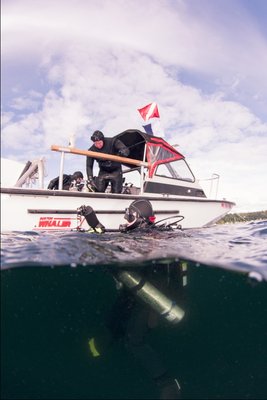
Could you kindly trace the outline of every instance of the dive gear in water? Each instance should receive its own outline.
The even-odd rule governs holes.
[[[135,292],[137,296],[163,317],[171,323],[175,324],[181,321],[185,314],[184,310],[167,297],[154,286],[150,283],[139,276],[136,272],[128,271],[120,271],[117,275],[118,279],[127,287]]]
[[[103,233],[105,232],[105,228],[99,221],[92,207],[91,206],[87,206],[83,205],[81,207],[77,209],[77,213],[85,217],[86,220],[89,226],[88,234],[89,233]]]

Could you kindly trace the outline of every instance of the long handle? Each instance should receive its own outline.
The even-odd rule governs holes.
[[[119,162],[123,164],[129,164],[148,167],[149,163],[140,160],[124,157],[122,157],[105,153],[100,153],[87,150],[84,150],[72,147],[64,147],[56,145],[52,145],[51,148],[52,151],[64,152],[74,154],[82,155],[91,157],[96,158],[110,160]]]

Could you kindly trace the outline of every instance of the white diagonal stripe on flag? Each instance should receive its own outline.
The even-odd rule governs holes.
[[[149,110],[146,116],[146,121],[148,121],[150,119],[154,112],[156,107],[156,103],[154,102],[152,103],[151,104]]]

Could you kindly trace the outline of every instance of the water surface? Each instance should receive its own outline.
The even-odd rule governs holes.
[[[153,376],[162,368],[171,379],[177,378],[182,388],[181,397],[187,399],[263,399],[267,397],[266,379],[267,341],[267,245],[267,221],[216,226],[205,229],[169,232],[148,232],[145,236],[140,233],[92,235],[74,232],[66,233],[40,233],[30,232],[2,234],[1,267],[1,395],[3,399],[115,399],[161,398],[162,389]],[[173,324],[153,310],[153,306],[138,298],[138,294],[121,285],[117,273],[123,269],[136,274],[146,283],[152,284],[163,295],[174,302],[186,312],[180,323]],[[94,358],[87,343],[93,337],[99,341],[100,356]]]

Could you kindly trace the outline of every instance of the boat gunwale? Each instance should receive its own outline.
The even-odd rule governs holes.
[[[118,199],[151,199],[151,201],[178,201],[206,203],[225,203],[233,206],[237,205],[233,202],[225,199],[209,199],[204,197],[182,196],[176,195],[172,195],[164,192],[161,196],[151,195],[151,193],[146,193],[134,195],[134,194],[111,193],[89,192],[81,192],[61,190],[36,189],[26,188],[12,188],[0,188],[0,192],[4,194],[13,195],[29,195],[33,196],[66,197],[95,198]]]

